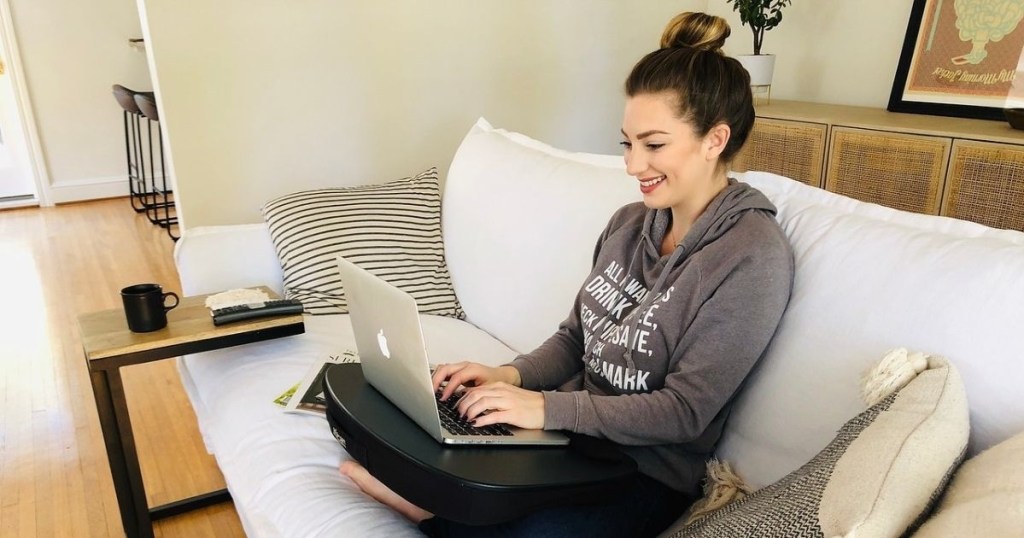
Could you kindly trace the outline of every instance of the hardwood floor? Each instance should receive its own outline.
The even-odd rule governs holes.
[[[172,259],[173,243],[165,232],[131,210],[126,198],[43,208],[0,210],[0,396],[0,536],[119,536],[123,533],[90,384],[75,321],[79,313],[120,307],[119,289],[133,283],[156,282],[180,294],[180,285]],[[206,453],[192,410],[179,381],[174,359],[122,369],[149,504],[153,506],[223,487],[223,479],[212,457]],[[165,537],[245,536],[232,503],[224,504],[157,522],[154,534]]]

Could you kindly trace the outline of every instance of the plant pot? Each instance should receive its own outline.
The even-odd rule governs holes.
[[[775,61],[776,56],[770,54],[764,55],[737,55],[736,58],[750,74],[751,80],[751,86],[770,86],[772,83]]]

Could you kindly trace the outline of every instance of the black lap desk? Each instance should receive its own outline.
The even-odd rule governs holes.
[[[328,420],[335,435],[344,441],[347,451],[372,474],[407,500],[441,517],[471,525],[493,524],[511,520],[546,507],[559,505],[595,503],[610,499],[624,490],[637,473],[635,462],[608,443],[584,436],[575,436],[568,447],[479,447],[442,445],[425,432],[365,381],[359,364],[341,364],[330,367],[325,375],[325,394],[328,405]]]

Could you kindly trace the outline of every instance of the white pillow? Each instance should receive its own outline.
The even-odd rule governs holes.
[[[415,297],[420,312],[462,318],[464,314],[456,298],[445,261],[440,226],[440,195],[436,168],[432,168],[418,175],[387,183],[343,188],[321,189],[291,193],[268,202],[262,210],[283,270],[286,296],[300,300],[310,314],[347,313],[347,306],[335,260],[339,254]]]
[[[995,230],[947,218],[916,215],[861,202],[799,184],[793,180],[762,174],[752,184],[765,192],[780,210],[778,218],[794,249],[796,268],[792,297],[768,351],[737,400],[716,455],[733,464],[736,472],[756,488],[770,484],[803,464],[829,443],[838,427],[862,408],[855,379],[870,366],[869,359],[900,345],[943,356],[957,365],[971,403],[971,454],[1024,430],[1024,398],[1019,397],[1024,378],[1019,356],[1024,343],[1024,233]]]
[[[614,211],[623,205],[642,199],[635,179],[626,174],[621,157],[575,154],[559,150],[525,136],[495,129],[482,120],[472,127],[456,152],[446,180],[443,201],[443,221],[445,249],[452,280],[468,320],[519,352],[530,351],[553,333],[570,312],[576,294],[591,269],[595,243]]]
[[[520,145],[540,151],[549,155],[586,164],[590,164],[602,167],[626,169],[623,155],[614,155],[567,151],[552,146],[544,142],[530,137],[524,134],[493,127],[485,118],[479,118],[475,126],[483,131],[499,134]]]

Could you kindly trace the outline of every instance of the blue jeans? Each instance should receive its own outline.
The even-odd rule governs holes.
[[[604,504],[556,507],[542,510],[512,521],[498,524],[477,526],[467,525],[436,517],[421,522],[419,529],[430,537],[505,537],[544,538],[585,536],[591,538],[654,537],[676,520],[694,500],[645,475],[638,475],[632,486],[623,490],[616,499]]]

